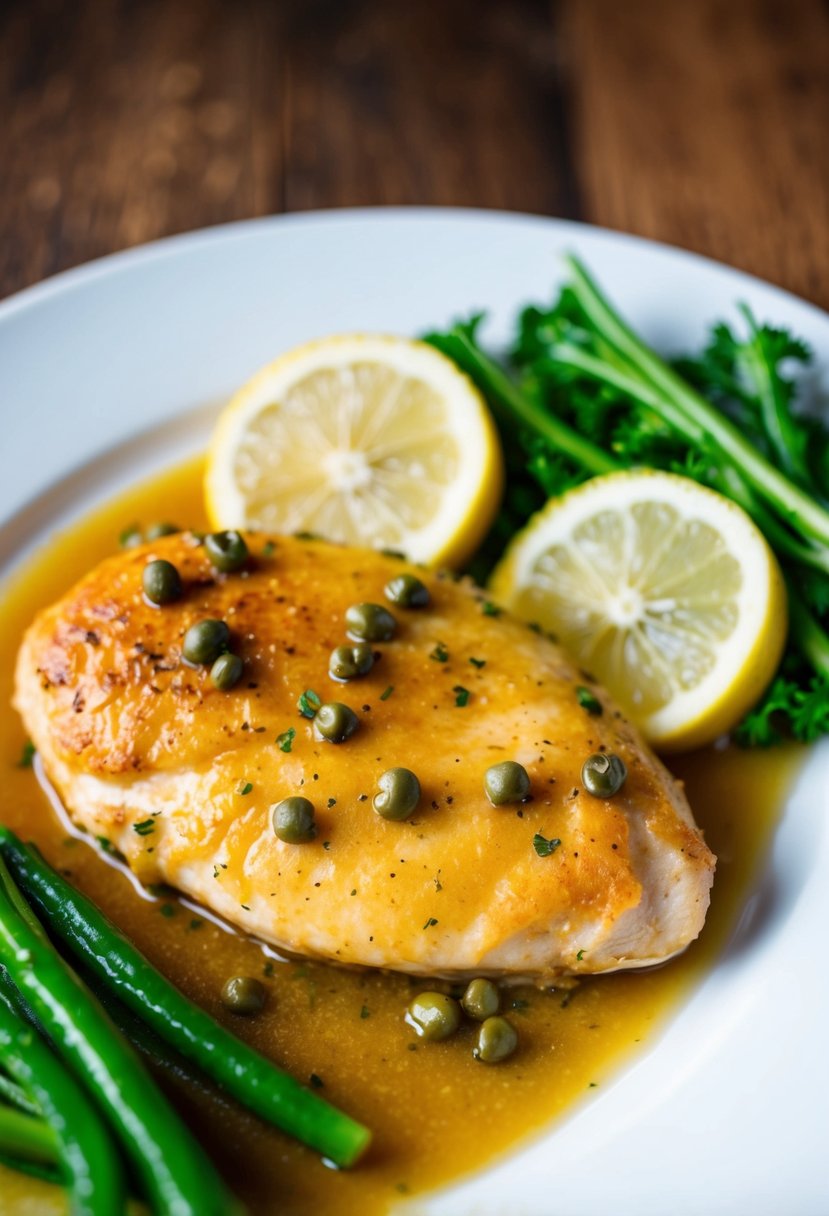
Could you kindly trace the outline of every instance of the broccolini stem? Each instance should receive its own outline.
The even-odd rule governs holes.
[[[790,630],[790,639],[817,673],[829,681],[829,638],[809,609],[791,581],[787,579],[789,602]]]
[[[751,341],[742,348],[743,366],[753,380],[765,432],[772,447],[774,455],[781,468],[800,485],[812,492],[817,490],[805,461],[799,437],[794,428],[787,404],[781,394],[782,385],[774,370],[768,354],[765,337],[748,305],[742,303],[739,307],[749,327]]]
[[[685,414],[688,420],[697,424],[712,443],[731,459],[755,491],[775,507],[784,520],[810,537],[829,545],[829,512],[779,470],[756,449],[727,417],[712,407],[653,352],[648,349],[613,309],[580,261],[572,256],[566,259],[572,275],[571,287],[580,306],[595,331],[626,360],[634,370]]]
[[[593,474],[602,474],[615,471],[622,467],[619,462],[557,418],[534,405],[493,361],[489,359],[459,327],[454,327],[449,333],[429,335],[425,340],[451,358],[470,378],[490,403],[500,419],[513,428],[517,422],[541,437],[579,465]]]

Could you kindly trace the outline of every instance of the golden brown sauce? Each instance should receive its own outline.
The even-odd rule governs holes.
[[[716,957],[768,845],[781,803],[803,751],[749,752],[711,750],[673,761],[709,843],[719,858],[711,908],[703,935],[681,958],[660,968],[587,980],[571,991],[508,990],[504,1006],[520,1032],[520,1049],[511,1060],[491,1068],[473,1061],[468,1027],[446,1044],[417,1043],[401,1018],[411,996],[425,985],[401,976],[339,970],[322,964],[280,961],[266,957],[259,945],[222,929],[170,896],[141,897],[131,881],[61,823],[30,770],[17,766],[26,735],[10,704],[15,656],[20,637],[36,610],[59,596],[94,564],[117,549],[118,533],[133,521],[167,520],[202,527],[201,461],[192,461],[132,490],[52,542],[6,590],[0,612],[0,819],[39,844],[49,859],[72,877],[188,995],[300,1079],[323,1081],[322,1094],[375,1129],[375,1141],[368,1158],[349,1174],[328,1170],[313,1154],[195,1085],[161,1079],[253,1213],[310,1216],[383,1213],[400,1197],[428,1189],[474,1169],[600,1091],[619,1064],[661,1025]],[[59,1191],[0,1168],[0,1213],[6,1216],[64,1211]],[[254,1019],[235,1018],[223,1010],[218,997],[224,982],[233,973],[260,976],[270,992],[266,1010]],[[469,1119],[469,1109],[488,1112],[486,1118]]]

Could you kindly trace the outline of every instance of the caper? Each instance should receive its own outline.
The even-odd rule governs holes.
[[[486,1063],[496,1063],[505,1059],[515,1051],[518,1043],[518,1035],[511,1023],[501,1016],[491,1016],[482,1022],[478,1034],[477,1044],[473,1049],[473,1058]]]
[[[176,567],[169,561],[162,559],[150,561],[145,567],[142,574],[142,583],[145,596],[152,603],[158,606],[164,605],[178,600],[182,593],[182,583],[180,575]]]
[[[627,768],[622,758],[613,753],[594,753],[588,757],[583,766],[581,775],[584,787],[593,796],[599,798],[610,798],[619,792],[627,777]]]
[[[339,646],[332,651],[329,661],[329,674],[332,678],[343,681],[347,681],[366,674],[370,671],[374,663],[374,653],[370,645],[366,643],[360,643],[353,646]]]
[[[460,1025],[461,1017],[460,1007],[454,999],[442,993],[431,991],[427,991],[420,994],[409,1004],[406,1016],[406,1020],[414,1029],[418,1036],[431,1041],[441,1041],[453,1035]]]
[[[282,800],[271,808],[273,828],[277,837],[285,843],[303,843],[311,841],[316,836],[316,827],[314,819],[314,806],[308,799],[300,796],[293,796]]]
[[[222,989],[221,999],[224,1006],[233,1013],[248,1016],[253,1015],[260,1012],[264,1006],[266,998],[266,990],[260,981],[255,978],[247,976],[234,976],[226,981]]]
[[[379,792],[374,796],[373,803],[374,810],[385,819],[394,820],[405,820],[415,811],[421,796],[420,782],[413,772],[403,767],[396,767],[384,772],[378,780]]]
[[[240,570],[248,559],[248,548],[244,539],[238,531],[231,530],[208,534],[205,538],[204,544],[210,563],[214,568],[223,573],[231,573]]]
[[[222,691],[229,691],[238,683],[243,673],[243,660],[238,656],[229,652],[220,655],[212,665],[210,675],[211,680],[215,687]]]
[[[382,605],[371,603],[362,603],[350,606],[346,611],[345,618],[349,637],[357,641],[375,642],[389,640],[394,634],[396,627],[396,621],[392,614]]]
[[[469,983],[461,999],[461,1004],[467,1015],[477,1021],[482,1022],[498,1013],[500,1005],[500,995],[497,987],[492,981],[482,978],[476,978]]]
[[[147,529],[145,535],[147,541],[153,541],[166,536],[178,533],[180,530],[177,525],[164,521],[159,521],[150,525]]]
[[[502,761],[488,768],[485,775],[484,784],[486,793],[492,804],[497,806],[524,801],[530,791],[530,779],[525,767],[514,761]]]
[[[212,664],[227,647],[230,637],[230,629],[224,621],[208,618],[193,624],[185,633],[182,645],[182,654],[187,661],[196,665]]]
[[[419,608],[428,605],[430,601],[429,591],[422,581],[413,575],[405,573],[393,578],[385,585],[384,592],[388,600],[405,608]]]
[[[119,544],[121,548],[128,549],[140,546],[144,540],[142,532],[137,524],[133,524],[122,531],[119,537]]]
[[[359,727],[359,720],[355,712],[347,705],[337,702],[330,702],[320,706],[315,715],[314,724],[316,734],[321,738],[332,743],[341,743],[353,735]]]

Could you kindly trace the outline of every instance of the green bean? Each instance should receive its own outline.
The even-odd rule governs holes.
[[[125,1210],[125,1178],[115,1146],[102,1120],[83,1090],[31,1024],[23,1019],[4,993],[0,990],[0,1062],[41,1112],[43,1122],[52,1130],[56,1153],[63,1167],[70,1198],[72,1216],[115,1216]]]
[[[39,1117],[41,1113],[37,1105],[30,1100],[23,1089],[9,1077],[0,1072],[0,1100],[29,1115]]]
[[[0,848],[25,892],[50,928],[104,985],[182,1055],[196,1063],[225,1090],[254,1113],[313,1148],[339,1166],[352,1166],[367,1148],[372,1135],[366,1128],[309,1090],[229,1032],[172,986],[94,905],[47,865],[33,846],[26,846],[8,829],[0,827]]]
[[[226,1216],[239,1210],[204,1152],[191,1137],[99,1005],[44,937],[19,910],[22,899],[4,863],[0,858],[0,948],[6,973],[60,1055],[107,1115],[110,1124],[156,1211],[167,1216]],[[12,835],[1,829],[0,841]]]
[[[2,1147],[2,1116],[0,1116],[0,1164],[10,1170],[27,1175],[58,1186],[62,1185],[63,1177],[58,1166],[34,1161],[17,1154],[5,1152]]]
[[[18,1159],[22,1168],[29,1164],[53,1167],[58,1165],[59,1160],[57,1139],[51,1127],[43,1120],[5,1106],[0,1106],[0,1159],[16,1169]]]

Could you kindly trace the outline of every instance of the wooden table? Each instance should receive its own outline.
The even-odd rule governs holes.
[[[0,296],[102,254],[177,232],[246,217],[313,208],[373,204],[473,205],[576,218],[681,245],[743,267],[829,308],[829,8],[819,0],[488,0],[134,0],[8,0],[0,11]]]

